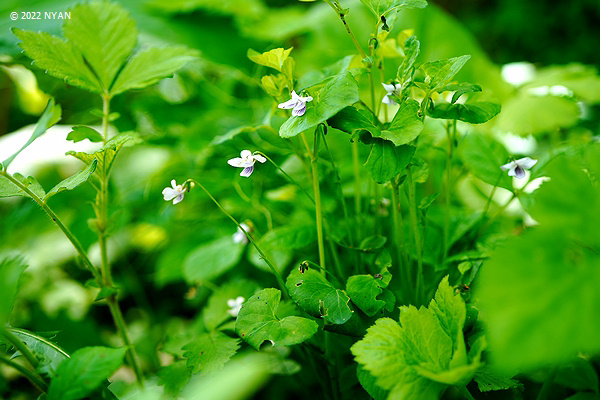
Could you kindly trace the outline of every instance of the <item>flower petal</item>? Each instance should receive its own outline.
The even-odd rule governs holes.
[[[171,182],[172,188],[175,189],[177,185],[176,182],[176,181],[174,178]]]
[[[395,84],[390,84],[382,83],[382,85],[386,91],[390,94],[396,90],[396,88]]]
[[[184,199],[184,195],[185,194],[181,193],[177,195],[173,201],[173,203],[174,205],[179,203],[180,202]]]
[[[517,166],[514,170],[514,177],[520,179],[524,178],[526,175],[525,171],[521,166]],[[510,176],[510,173],[509,174]]]
[[[168,187],[166,188],[164,188],[162,192],[164,200],[166,201],[170,201],[171,200],[175,197],[177,196],[177,192],[173,189]]]
[[[293,89],[291,94],[292,100],[298,100],[300,98],[294,90]]]
[[[500,168],[504,170],[509,170],[515,168],[516,166],[517,165],[515,161],[512,161],[506,164],[501,166]],[[509,174],[510,176],[510,171]]]
[[[267,161],[265,157],[259,154],[254,154],[253,156],[254,160],[259,162],[262,163],[266,162]]]
[[[530,169],[536,164],[538,160],[531,159],[530,157],[525,157],[515,161],[520,166],[525,169]]]
[[[386,94],[382,100],[382,103],[390,105],[397,103],[389,96],[391,95],[387,94]]]
[[[240,154],[243,159],[248,159],[252,156],[252,152],[249,150],[242,150]]]
[[[248,167],[253,165],[255,163],[252,160],[248,161],[238,157],[239,158],[235,158],[228,160],[228,164],[234,167],[239,167],[243,168]]]
[[[278,108],[283,109],[291,109],[295,107],[298,102],[298,100],[296,99],[292,99],[282,103],[278,104]]]
[[[245,167],[240,174],[240,176],[247,177],[249,177],[252,173],[254,169],[254,168],[253,164],[252,166]]]
[[[296,107],[292,110],[292,116],[303,116],[306,111],[306,104],[299,102]]]

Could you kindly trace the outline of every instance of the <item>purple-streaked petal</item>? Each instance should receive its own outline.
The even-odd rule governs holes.
[[[262,163],[266,162],[267,161],[265,157],[259,154],[254,154],[253,156],[254,160],[259,162]]]
[[[538,160],[531,159],[530,157],[525,157],[516,161],[516,163],[520,166],[525,169],[530,169],[536,164]]]
[[[174,205],[179,203],[180,202],[184,199],[184,194],[182,193],[178,195],[177,196],[173,201],[173,203]]]
[[[526,175],[525,171],[521,166],[517,166],[514,170],[514,177],[520,179],[524,178]],[[510,173],[509,174],[510,176]]]
[[[292,116],[303,116],[306,111],[306,104],[299,102],[296,107],[292,110]]]
[[[240,176],[247,177],[249,177],[252,173],[254,169],[254,166],[247,166],[249,167],[245,167],[240,174]]]
[[[293,90],[291,94],[292,100],[298,101],[296,100],[300,99],[300,95],[299,97],[296,92]]]
[[[278,104],[278,108],[283,109],[291,109],[295,107],[297,105],[298,101],[297,99],[291,99],[293,100],[289,100],[283,103]]]
[[[512,161],[506,164],[501,166],[500,168],[504,170],[511,170],[515,168],[517,164],[516,163],[515,161]],[[509,174],[510,176],[510,171]]]
[[[255,163],[252,161],[248,161],[238,157],[239,158],[234,158],[227,161],[230,166],[243,168],[251,166]]]
[[[168,188],[164,188],[162,192],[164,200],[167,201],[169,201],[176,197],[178,192],[171,188],[167,187]]]

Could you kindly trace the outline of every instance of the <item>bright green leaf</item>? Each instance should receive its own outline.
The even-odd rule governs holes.
[[[242,339],[246,341],[249,345],[258,350],[263,342],[267,340],[271,342],[274,346],[286,346],[301,343],[313,336],[318,331],[318,324],[310,319],[294,316],[290,316],[280,319],[277,318],[275,314],[280,301],[281,292],[276,289],[268,288],[260,291],[246,301],[243,305],[238,315],[236,323],[235,329]]]
[[[370,275],[355,275],[348,278],[346,287],[346,291],[352,302],[368,316],[373,316],[381,309],[385,306],[385,301],[376,298],[383,292],[383,290],[376,280]]]
[[[336,288],[323,277],[319,272],[312,270],[307,270],[303,273],[298,269],[294,269],[287,278],[286,285],[293,300],[305,311],[309,314],[315,317],[322,317],[328,322],[334,324],[342,324],[347,321],[352,317],[353,310],[349,306],[350,299],[344,291]]]
[[[308,103],[305,114],[301,116],[291,116],[280,128],[279,133],[281,137],[288,138],[315,127],[333,116],[344,108],[353,104],[359,101],[358,85],[351,73],[346,71],[333,78],[317,93],[310,93],[314,100]]]
[[[523,385],[517,380],[513,379],[509,376],[505,376],[497,373],[488,366],[485,365],[477,371],[474,377],[480,391],[483,392],[512,389],[521,387]]]
[[[488,121],[500,113],[501,106],[497,104],[488,102],[471,102],[473,103],[458,104],[443,103],[435,105],[433,111],[428,112],[428,115],[433,118],[454,120],[458,120],[473,124],[480,124]]]
[[[376,139],[373,144],[368,158],[365,165],[371,176],[375,181],[381,184],[391,180],[404,171],[410,162],[415,151],[415,146],[407,145],[396,146],[391,142],[386,140]]]
[[[78,400],[86,397],[97,388],[111,375],[121,366],[126,352],[126,348],[113,349],[105,347],[85,347],[72,354],[71,358],[64,361],[58,366],[54,379],[51,382],[48,389],[47,400]]]
[[[463,56],[429,62],[422,64],[420,68],[426,75],[425,83],[426,83],[431,91],[438,91],[438,92],[451,82],[454,77],[471,57],[470,55],[463,55]]]
[[[257,291],[258,287],[256,283],[249,281],[235,280],[224,284],[214,291],[209,299],[207,304],[202,311],[202,318],[205,328],[210,331],[215,329],[225,321],[233,317],[228,313],[229,307],[227,304],[227,300],[236,298],[240,296],[246,299],[250,297]]]
[[[419,54],[420,50],[420,43],[414,35],[405,40],[404,49],[405,57],[402,62],[397,72],[397,78],[399,82],[404,83],[412,79],[412,75],[414,71],[414,66],[416,59]]]
[[[67,178],[59,183],[48,192],[43,201],[45,201],[56,194],[62,191],[67,190],[71,190],[75,188],[87,180],[94,172],[96,168],[97,164],[97,160],[95,160],[85,168],[68,178]]]
[[[505,148],[497,141],[483,134],[471,133],[466,136],[461,142],[458,148],[458,152],[463,162],[470,172],[478,178],[489,184],[512,190],[512,181],[506,172],[499,167],[509,162],[509,155]]]
[[[184,259],[183,266],[184,277],[188,283],[195,283],[200,281],[213,279],[218,277],[230,269],[238,263],[241,257],[244,247],[244,243],[234,243],[232,236],[224,236],[211,242],[205,243],[192,250]]]
[[[260,65],[270,67],[280,72],[283,72],[284,63],[288,58],[293,48],[292,46],[288,49],[278,48],[270,50],[261,54],[252,49],[248,49],[247,55],[250,60]]]
[[[8,322],[13,306],[14,301],[18,290],[20,277],[26,266],[21,257],[7,257],[0,260],[0,293],[3,293],[0,297],[0,325]]]
[[[2,174],[0,174],[0,198],[7,197],[22,196],[29,197],[30,195]],[[17,180],[31,192],[32,192],[34,196],[40,199],[40,200],[44,198],[46,194],[44,190],[34,177],[29,177],[26,178],[20,174],[16,173],[12,177]]]
[[[102,142],[103,138],[101,134],[94,129],[83,125],[82,125],[72,127],[72,131],[68,134],[67,139],[74,142],[78,142],[87,139],[91,142]]]
[[[391,141],[397,146],[409,143],[415,139],[423,130],[423,123],[418,115],[419,109],[419,103],[411,99],[406,99],[400,106],[393,119],[387,129],[381,131],[381,138]]]
[[[360,0],[375,16],[378,19],[383,15],[389,14],[393,12],[397,12],[404,8],[424,8],[427,6],[427,2],[424,0]]]
[[[232,338],[220,332],[211,332],[200,335],[190,343],[183,347],[184,353],[184,357],[187,358],[187,367],[190,368],[193,374],[201,373],[201,375],[206,375],[221,369],[228,360],[236,353],[239,348],[239,339]]]

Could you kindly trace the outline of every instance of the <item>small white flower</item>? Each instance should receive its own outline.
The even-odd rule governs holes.
[[[245,299],[244,297],[240,296],[236,297],[238,298],[227,300],[227,306],[229,307],[228,314],[235,318],[237,318],[238,315],[243,303],[244,303]]]
[[[388,84],[382,83],[382,85],[386,91],[387,93],[384,97],[382,101],[385,104],[391,105],[397,103],[389,96],[394,95],[399,95],[402,89],[401,85],[399,84],[394,83]]]
[[[512,161],[500,167],[504,170],[508,170],[508,175],[520,179],[524,178],[526,176],[525,169],[531,169],[537,162],[537,160],[532,159],[528,157],[525,157],[518,160]]]
[[[283,109],[292,109],[292,116],[301,116],[305,114],[306,108],[306,103],[311,101],[314,99],[310,96],[303,97],[297,95],[295,91],[292,91],[291,96],[292,94],[292,99],[278,105],[278,108]]]
[[[266,162],[266,158],[259,154],[254,154],[248,150],[244,150],[240,153],[241,157],[231,158],[233,159],[228,160],[228,164],[234,167],[244,168],[240,174],[240,175],[244,177],[249,177],[252,173],[254,169],[254,163],[257,161],[261,163]]]
[[[232,235],[233,242],[237,244],[238,243],[246,244],[248,243],[248,239],[245,233],[243,232],[245,231],[249,233],[250,232],[250,228],[247,224],[243,223],[240,223],[240,225],[243,229],[244,231],[238,227],[237,231]]]
[[[165,201],[173,200],[173,204],[177,204],[183,200],[186,189],[181,185],[176,185],[176,179],[171,181],[172,188],[168,187],[164,188],[162,192]]]

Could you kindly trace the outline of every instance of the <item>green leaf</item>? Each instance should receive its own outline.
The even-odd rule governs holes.
[[[19,286],[19,281],[22,273],[26,267],[22,258],[16,256],[14,257],[6,257],[0,260],[0,293],[3,293],[0,297],[0,325],[8,322]]]
[[[359,364],[357,367],[357,377],[361,385],[374,400],[384,400],[388,399],[389,392],[382,388],[376,385],[375,381],[376,381],[375,377],[366,370],[362,368]]]
[[[102,142],[103,138],[101,134],[96,131],[96,130],[86,126],[81,125],[73,127],[71,132],[68,134],[67,139],[74,142],[78,142],[87,139],[91,142]]]
[[[175,398],[177,398],[179,394],[189,381],[191,377],[191,372],[186,365],[186,361],[181,360],[169,365],[161,368],[157,374],[159,378],[158,384],[164,386],[165,393]]]
[[[280,301],[281,292],[277,289],[269,288],[260,291],[246,301],[243,305],[237,318],[235,329],[242,339],[246,341],[254,349],[258,350],[264,341],[269,340],[275,346],[286,346],[301,343],[313,336],[318,331],[318,324],[310,319],[294,316],[288,316],[279,320],[275,314]]]
[[[377,298],[383,291],[379,280],[377,280],[371,275],[356,275],[349,277],[346,286],[346,291],[352,302],[366,314],[371,317],[375,315],[380,310],[386,305],[385,301]]]
[[[391,141],[397,146],[399,146],[410,142],[417,138],[423,129],[423,123],[418,115],[419,109],[419,103],[412,99],[408,99],[399,105],[400,106],[388,128],[381,132],[381,138]]]
[[[29,197],[29,194],[28,194],[18,186],[7,178],[4,175],[0,174],[0,198],[7,197],[22,196]],[[33,193],[33,195],[39,198],[40,200],[44,198],[46,194],[44,190],[34,177],[29,177],[26,178],[20,174],[16,173],[12,177],[17,180],[29,190]]]
[[[427,2],[424,0],[361,0],[361,4],[362,3],[374,14],[377,19],[384,15],[399,11],[403,8],[424,8],[427,6]]]
[[[37,124],[31,136],[25,144],[14,154],[3,162],[2,163],[5,170],[16,157],[34,141],[47,131],[47,129],[57,123],[61,118],[61,106],[55,104],[54,99],[51,98],[48,103]]]
[[[497,104],[488,102],[471,102],[473,103],[457,104],[443,103],[435,105],[434,110],[427,113],[433,118],[454,120],[458,120],[474,124],[480,124],[488,121],[500,113],[501,106]]]
[[[135,46],[137,33],[134,22],[123,8],[117,4],[103,1],[95,1],[88,3],[76,5],[71,11],[71,18],[65,21],[63,28],[64,34],[70,45],[75,47],[81,54],[98,79],[104,92],[109,92],[110,87],[114,80],[117,73]]]
[[[97,164],[97,160],[95,160],[85,168],[68,178],[62,181],[50,190],[44,198],[44,202],[48,200],[49,198],[62,191],[67,190],[71,190],[88,180],[88,179],[94,172],[96,168]]]
[[[344,291],[336,288],[323,277],[319,272],[312,270],[307,270],[303,273],[298,269],[294,269],[287,278],[286,285],[293,300],[305,311],[310,315],[316,317],[323,318],[326,322],[334,324],[342,324],[347,321],[352,317],[353,311],[349,305],[350,299]]]
[[[224,322],[232,317],[228,313],[229,307],[227,304],[227,300],[236,298],[240,296],[248,299],[259,289],[255,282],[241,281],[231,281],[221,286],[215,290],[209,299],[207,305],[202,310],[202,320],[206,329],[210,331],[215,329]]]
[[[509,161],[509,155],[505,148],[498,142],[490,137],[481,134],[471,133],[464,137],[458,148],[458,152],[463,162],[470,172],[478,178],[489,184],[512,190],[512,181],[506,172],[500,167]]]
[[[392,142],[385,140],[375,139],[368,158],[365,165],[373,179],[377,182],[382,184],[394,178],[406,168],[410,162],[415,151],[415,146],[407,145],[395,146]]]
[[[61,348],[44,337],[28,331],[19,329],[8,329],[23,342],[40,362],[40,364],[37,369],[41,373],[46,374],[51,377],[54,377],[58,366],[65,360],[69,358],[69,355]]]
[[[578,356],[577,358],[567,364],[561,365],[557,370],[554,378],[554,382],[568,388],[578,391],[592,391],[598,394],[598,376],[592,364],[587,360]]]
[[[131,89],[141,89],[151,85],[164,78],[171,76],[188,62],[197,58],[197,53],[182,46],[171,46],[162,48],[154,48],[136,53],[128,62],[118,76],[111,90],[111,94],[115,95]]]
[[[333,116],[345,107],[349,106],[359,101],[359,89],[356,81],[350,72],[346,71],[333,78],[317,93],[310,93],[314,99],[312,102],[307,103],[307,109],[304,115],[300,116],[291,116],[280,128],[279,133],[281,137],[288,138],[315,127]]]
[[[225,236],[211,242],[205,243],[192,250],[185,258],[183,264],[183,271],[186,281],[191,284],[196,283],[200,281],[213,279],[218,277],[230,269],[238,263],[241,257],[244,247],[244,243],[234,243],[232,236]]]
[[[423,63],[420,68],[426,75],[425,83],[426,83],[431,91],[439,91],[449,83],[471,57],[470,55],[463,55],[463,56]]]
[[[75,400],[84,398],[97,388],[111,375],[121,366],[126,352],[126,348],[113,349],[104,347],[85,347],[72,354],[71,358],[64,361],[57,368],[55,377],[51,382],[48,389],[47,400]]]
[[[316,230],[313,224],[293,224],[276,228],[272,231],[268,232],[261,240],[261,243],[264,243],[267,248],[276,249],[300,249],[310,245],[316,241]]]
[[[526,90],[542,86],[550,86],[559,85],[564,86],[572,90],[576,96],[585,101],[592,103],[596,103],[600,101],[600,77],[595,66],[572,63],[567,65],[552,66],[536,69],[535,79],[523,86],[523,90]]]
[[[382,248],[387,242],[387,237],[382,235],[372,235],[374,236],[369,236],[363,239],[359,245],[358,249],[364,252],[373,252]]]
[[[402,62],[398,69],[397,74],[397,78],[399,82],[404,83],[412,79],[414,71],[414,66],[416,59],[419,54],[420,50],[420,43],[414,35],[405,40],[404,49],[405,57]]]
[[[52,76],[62,79],[71,85],[98,93],[102,92],[102,88],[100,83],[93,73],[87,66],[80,52],[64,39],[44,33],[39,33],[12,28],[12,33],[22,41],[18,44],[24,51],[27,56],[33,60],[33,64],[40,68],[45,70]]]
[[[270,67],[280,72],[284,72],[282,70],[285,62],[288,58],[293,48],[292,46],[288,49],[280,48],[273,49],[263,53],[262,54],[252,49],[248,49],[247,55],[250,60],[257,64],[265,66]]]
[[[477,371],[474,377],[480,391],[483,392],[512,389],[522,387],[522,384],[517,380],[513,379],[509,376],[505,376],[497,373],[488,366],[485,365]]]
[[[239,339],[235,339],[219,332],[211,332],[200,335],[192,342],[183,347],[184,353],[184,357],[187,358],[187,367],[195,374],[199,373],[203,376],[219,370],[224,366],[227,361],[236,353],[240,346]]]
[[[77,158],[86,164],[89,165],[95,162],[96,160],[97,164],[96,173],[104,169],[108,174],[112,168],[115,159],[117,155],[123,147],[139,142],[140,140],[138,134],[125,132],[117,135],[108,140],[105,146],[101,149],[93,153],[69,151],[66,154]]]
[[[375,125],[372,114],[366,110],[359,110],[354,107],[350,106],[342,109],[327,121],[328,125],[332,127],[351,134],[353,136],[358,132],[367,130],[374,137],[381,137],[381,129]]]
[[[469,93],[477,92],[481,92],[482,88],[479,85],[470,83],[463,82],[461,83],[455,83],[447,85],[440,89],[440,93],[447,91],[454,91],[450,104],[455,104],[459,99],[463,95]]]

